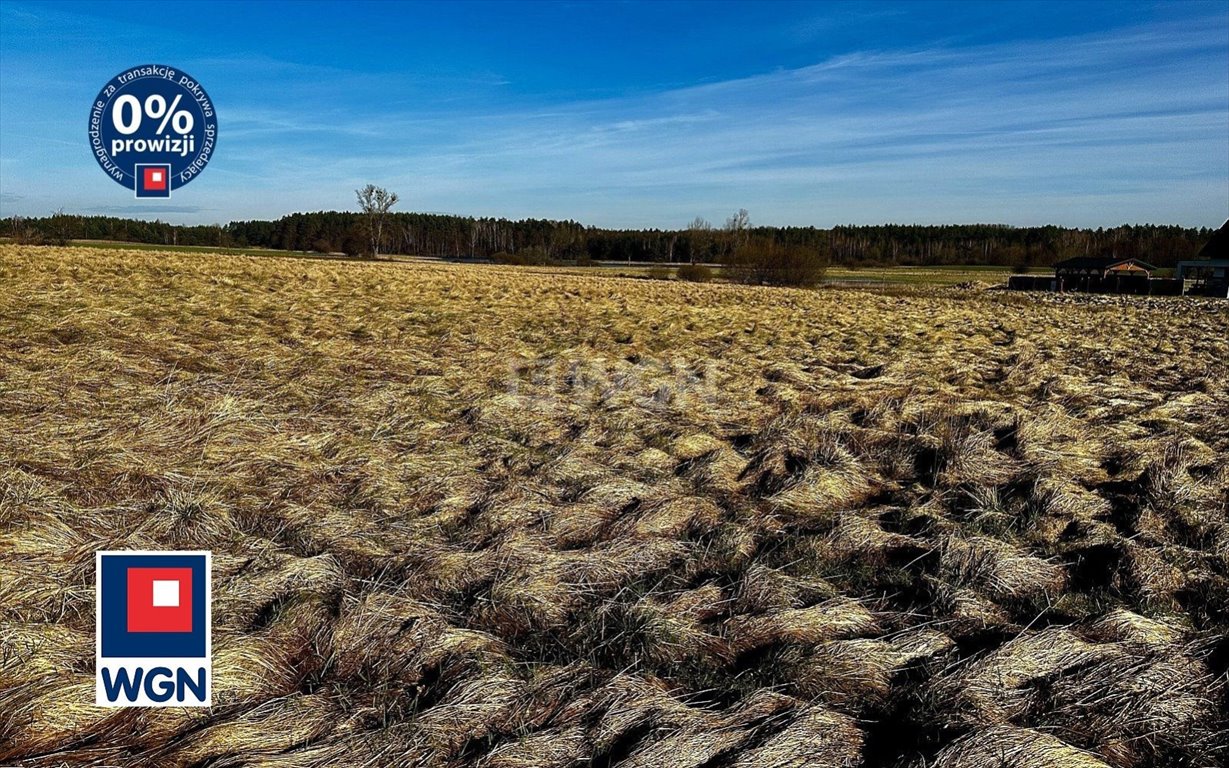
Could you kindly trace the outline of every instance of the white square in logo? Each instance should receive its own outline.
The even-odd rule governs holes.
[[[162,182],[162,171],[152,171],[152,181],[156,183]]]
[[[173,580],[153,580],[152,585],[153,590],[152,601],[153,607],[178,607],[180,603],[180,582]]]

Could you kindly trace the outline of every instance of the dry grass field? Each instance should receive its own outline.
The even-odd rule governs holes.
[[[0,765],[570,767],[1208,768],[1226,761],[1229,573],[1229,301],[1039,295],[940,288],[802,291],[638,280],[488,267],[391,264],[0,245]],[[106,709],[93,707],[94,550],[212,549],[214,554],[214,708]]]

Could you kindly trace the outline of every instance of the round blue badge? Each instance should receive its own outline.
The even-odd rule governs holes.
[[[181,70],[164,65],[151,64],[131,68],[115,76],[101,90],[91,108],[88,133],[92,152],[100,166],[112,179],[135,192],[137,198],[169,198],[172,190],[183,186],[199,175],[211,158],[217,141],[217,119],[212,101],[196,79]]]

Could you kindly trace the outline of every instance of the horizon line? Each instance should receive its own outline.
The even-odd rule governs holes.
[[[950,221],[942,223],[929,223],[894,221],[871,223],[837,223],[829,225],[811,224],[750,224],[749,229],[802,229],[829,230],[841,228],[902,227],[926,228],[931,227],[990,227],[1008,229],[1038,229],[1053,228],[1067,230],[1107,230],[1142,227],[1173,228],[1184,230],[1215,230],[1229,227],[1229,212],[1221,224],[1189,226],[1180,224],[1151,222],[1124,222],[1112,225],[1093,225],[1071,226],[1051,223],[1035,224],[1015,224],[986,221]],[[156,218],[151,219],[138,215],[120,215],[116,213],[73,213],[60,210],[41,216],[32,216],[0,212],[0,219],[45,220],[60,215],[87,218],[106,218],[172,226],[185,229],[196,228],[222,228],[241,222],[275,222],[297,215],[336,214],[365,215],[360,211],[329,209],[291,211],[274,218],[232,219],[228,221],[205,224],[180,224]],[[635,227],[611,227],[588,224],[573,218],[529,217],[513,218],[505,216],[475,215],[436,211],[405,210],[387,212],[391,215],[398,214],[463,219],[474,221],[505,221],[511,223],[530,221],[543,221],[557,224],[572,223],[584,228],[613,232],[682,232],[690,229],[686,224],[673,229],[651,226]],[[718,222],[709,222],[712,231],[721,231],[725,227]],[[202,209],[185,211],[180,208],[169,213],[197,212]]]

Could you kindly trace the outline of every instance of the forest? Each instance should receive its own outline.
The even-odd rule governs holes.
[[[716,227],[699,218],[678,230],[614,230],[585,225],[569,220],[482,218],[410,212],[389,213],[383,228],[381,252],[470,260],[564,261],[568,262],[609,261],[680,263],[727,263],[733,261],[742,246],[750,243],[808,253],[822,263],[859,266],[995,265],[1009,267],[1045,267],[1072,256],[1107,255],[1142,258],[1159,267],[1171,267],[1179,260],[1193,258],[1214,230],[1150,224],[1079,230],[1057,226],[1019,227],[995,224],[835,226],[831,228],[754,226],[743,210]],[[275,220],[234,221],[224,225],[179,225],[163,222],[58,213],[43,218],[11,218],[0,221],[0,237],[60,244],[73,240],[104,240],[185,246],[250,247],[363,255],[371,249],[363,213],[329,211],[290,214]]]

